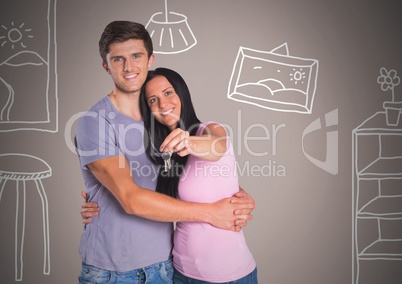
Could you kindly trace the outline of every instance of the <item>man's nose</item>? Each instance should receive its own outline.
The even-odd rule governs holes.
[[[130,59],[126,59],[128,60],[125,60],[124,65],[124,71],[128,72],[132,70],[134,65],[134,64]]]

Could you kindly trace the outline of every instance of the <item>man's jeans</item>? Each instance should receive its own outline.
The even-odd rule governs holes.
[[[96,267],[88,265],[84,263],[82,265],[82,270],[80,275],[78,279],[80,284],[91,284],[95,283],[100,284],[113,284],[111,283],[126,284],[128,283],[133,284],[173,284],[173,266],[171,258],[166,261],[154,264],[147,267],[129,271],[125,272],[118,272],[100,269]]]
[[[177,284],[213,284],[213,282],[208,282],[191,278],[188,277],[182,274],[177,270],[175,268],[174,273],[174,283]],[[219,284],[258,284],[257,272],[257,268],[255,268],[254,271],[244,277],[240,279],[228,282],[222,283]]]

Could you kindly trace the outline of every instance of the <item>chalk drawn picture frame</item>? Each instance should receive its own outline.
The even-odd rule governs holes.
[[[56,18],[56,0],[45,0],[37,1],[33,4],[29,1],[17,1],[5,0],[0,3],[0,132],[7,132],[21,130],[31,130],[51,132],[58,132],[57,67]],[[16,10],[19,13],[11,13]]]
[[[256,50],[244,47],[240,47],[235,61],[230,80],[228,90],[227,97],[232,100],[275,111],[286,112],[293,112],[305,114],[311,114],[317,85],[318,68],[319,62],[315,59],[290,56],[287,43],[285,43],[268,52]]]

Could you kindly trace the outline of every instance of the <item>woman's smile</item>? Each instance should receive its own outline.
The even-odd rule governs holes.
[[[145,97],[147,101],[149,107],[153,115],[158,122],[167,126],[171,130],[175,129],[180,121],[181,109],[181,101],[179,97],[173,87],[167,79],[163,76],[157,76],[151,80],[146,84],[145,91]]]

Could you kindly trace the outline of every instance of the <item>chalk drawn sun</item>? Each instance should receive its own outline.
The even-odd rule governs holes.
[[[293,73],[288,74],[291,76],[290,81],[294,81],[295,85],[296,85],[300,82],[302,85],[306,76],[305,75],[305,71],[304,73],[303,68],[299,68],[298,70],[295,68],[293,68]]]
[[[23,49],[27,47],[24,42],[25,37],[26,38],[32,38],[34,37],[30,34],[31,30],[30,28],[24,28],[25,24],[25,23],[20,24],[19,26],[15,26],[14,22],[11,22],[11,25],[8,27],[4,25],[1,25],[1,29],[2,28],[4,32],[0,37],[0,46],[3,47],[7,45],[11,45],[11,48],[14,49],[16,45],[20,45]]]

